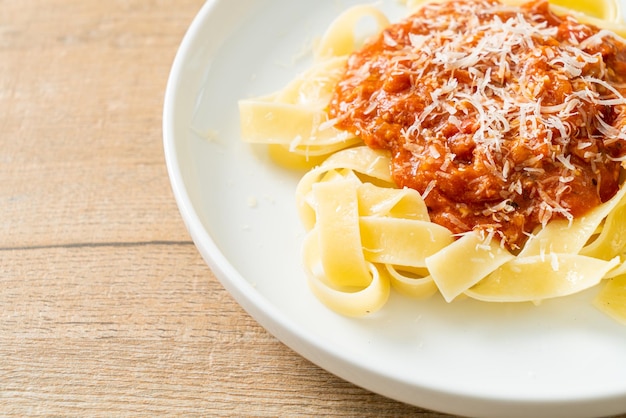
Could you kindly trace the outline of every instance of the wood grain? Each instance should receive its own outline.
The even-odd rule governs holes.
[[[161,118],[163,95],[171,63],[184,33],[203,0],[0,0],[0,363],[0,416],[400,416],[439,417],[444,415],[408,406],[365,391],[325,372],[285,347],[257,324],[227,294],[199,256],[182,223],[170,190],[162,151]]]

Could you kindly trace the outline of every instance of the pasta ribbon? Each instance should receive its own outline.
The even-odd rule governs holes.
[[[548,256],[540,256],[518,257],[501,266],[471,288],[465,291],[467,295],[475,299],[493,302],[536,302],[541,300],[570,295],[585,290],[598,284],[609,271],[619,264],[619,258],[608,261],[600,260],[575,254],[558,254],[554,253]]]
[[[390,291],[390,285],[388,277],[380,274],[376,267],[370,263],[366,264],[370,278],[369,283],[361,288],[339,288],[331,282],[333,278],[328,276],[322,267],[318,233],[317,228],[309,233],[305,239],[303,247],[304,268],[307,273],[309,286],[317,298],[329,308],[341,314],[348,316],[362,316],[380,309],[387,301]]]
[[[371,5],[357,5],[347,10],[336,19],[327,30],[317,47],[316,52],[316,57],[321,57],[344,56],[349,54],[357,48],[358,44],[358,39],[356,35],[357,24],[364,19],[368,17],[374,18],[376,25],[376,30],[370,36],[377,34],[390,24],[386,16],[377,8]]]
[[[305,174],[298,184],[296,191],[296,201],[301,220],[307,230],[312,229],[315,223],[315,212],[309,196],[314,184],[324,178],[328,179],[329,173],[335,173],[339,170],[343,171],[348,170],[353,173],[358,173],[374,180],[387,188],[395,189],[392,180],[389,167],[390,163],[389,155],[379,152],[374,152],[367,147],[361,146],[354,148],[346,149],[341,152],[333,154],[318,167]],[[428,216],[425,205],[423,202],[416,204],[414,209]],[[389,197],[384,190],[377,199],[381,201]],[[402,194],[408,194],[419,200],[416,196],[417,192],[402,192]],[[360,194],[370,199],[376,198],[366,195],[366,190],[361,190]],[[360,208],[362,212],[364,207],[375,207],[366,205]],[[396,190],[390,193],[398,193]],[[399,199],[397,203],[402,203]]]
[[[437,287],[432,278],[426,269],[418,269],[394,266],[386,263],[385,267],[391,283],[392,288],[398,292],[412,298],[419,299],[428,298],[437,292]]]
[[[363,216],[391,216],[397,218],[402,218],[416,220],[429,221],[429,217],[426,205],[418,192],[412,189],[406,188],[400,190],[376,186],[370,183],[364,183],[358,189],[360,205],[360,214]]]
[[[241,135],[243,140],[250,143],[280,144],[292,153],[309,156],[326,155],[360,142],[358,138],[335,128],[324,109],[330,98],[334,87],[342,75],[346,57],[341,57],[322,61],[300,76],[282,90],[266,96],[238,101],[241,124]]]
[[[426,258],[440,251],[454,241],[451,232],[447,229],[431,222],[407,219],[401,219],[390,217],[361,217],[360,222],[361,235],[363,250],[367,260],[378,263],[412,267],[426,267]]]
[[[618,252],[606,253],[607,243],[615,233],[605,224],[602,230],[603,234],[595,240],[593,244],[585,247],[601,225],[605,218],[619,207],[623,206],[626,193],[626,188],[622,187],[612,199],[593,209],[589,213],[570,222],[566,220],[555,220],[551,222],[530,238],[518,256],[523,257],[548,253],[577,253],[582,251],[583,254],[598,257],[604,250],[607,259],[613,258]]]
[[[609,279],[598,295],[596,297],[593,302],[598,309],[626,326],[626,274],[623,274],[617,277]]]
[[[495,240],[491,240],[474,231],[467,234],[426,259],[426,264],[433,279],[445,300],[449,302],[480,281],[503,264],[515,257],[503,248]],[[464,260],[464,263],[451,262],[451,260]]]
[[[626,249],[626,224],[623,219],[626,219],[626,202],[624,198],[626,187],[623,187],[618,194],[618,199],[612,199],[611,211],[608,214],[598,237],[586,247],[582,249],[581,254],[602,259],[609,259],[624,253]]]
[[[357,193],[356,189],[357,185],[354,181],[346,180],[337,180],[333,181],[316,183],[313,189],[314,197],[316,202],[317,228],[322,265],[325,274],[334,285],[341,288],[364,287],[368,285],[371,280],[362,250],[359,225]]]

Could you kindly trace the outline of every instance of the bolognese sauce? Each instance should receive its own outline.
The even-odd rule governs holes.
[[[369,147],[391,151],[393,177],[398,186],[414,188],[424,196],[432,220],[458,234],[477,229],[492,233],[511,249],[520,248],[533,230],[553,219],[573,219],[612,197],[618,191],[621,162],[626,154],[626,44],[616,34],[551,13],[547,1],[532,1],[520,7],[507,6],[492,0],[462,0],[425,5],[409,18],[391,26],[349,57],[345,74],[336,88],[328,110],[337,127],[360,136]]]

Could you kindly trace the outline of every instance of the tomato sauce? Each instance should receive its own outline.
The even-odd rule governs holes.
[[[492,233],[511,249],[520,248],[533,230],[553,219],[573,219],[612,197],[619,188],[620,160],[626,153],[624,146],[626,118],[626,47],[621,39],[569,18],[553,15],[545,1],[530,2],[517,9],[492,1],[463,1],[426,5],[409,18],[391,26],[349,57],[345,75],[336,88],[328,111],[338,127],[361,137],[369,147],[391,151],[393,177],[398,186],[414,188],[424,196],[432,220],[458,234],[477,229]]]

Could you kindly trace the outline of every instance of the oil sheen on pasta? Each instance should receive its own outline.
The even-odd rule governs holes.
[[[456,233],[477,229],[492,233],[512,249],[519,248],[534,229],[552,219],[577,217],[612,197],[618,191],[620,166],[625,154],[626,122],[626,46],[622,39],[608,32],[551,13],[545,1],[529,2],[520,8],[489,1],[463,1],[427,4],[412,16],[390,27],[350,56],[345,75],[336,88],[328,111],[338,127],[361,137],[369,147],[391,151],[393,177],[398,186],[414,188],[424,196],[432,220]]]

